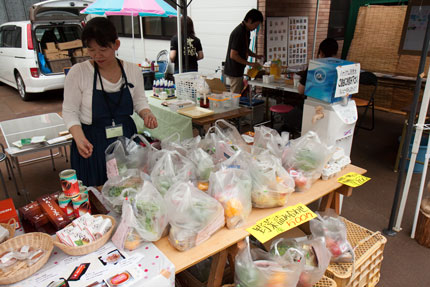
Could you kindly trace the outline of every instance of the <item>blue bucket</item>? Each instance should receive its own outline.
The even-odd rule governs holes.
[[[423,134],[421,140],[420,146],[417,154],[416,161],[414,168],[413,173],[422,173],[423,171],[426,151],[427,147],[428,139],[428,135]],[[414,137],[412,137],[411,144],[410,142],[408,153],[408,158],[410,158],[413,145]],[[409,165],[410,160],[407,160],[406,168],[406,172],[407,172]]]

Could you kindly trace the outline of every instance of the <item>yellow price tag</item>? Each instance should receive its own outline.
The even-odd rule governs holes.
[[[265,218],[260,220],[254,225],[246,229],[248,232],[258,239],[261,243],[265,243],[267,241],[284,232],[300,225],[318,216],[311,211],[308,207],[301,203],[294,206],[290,206],[275,213]]]
[[[358,174],[354,172],[351,172],[344,175],[337,180],[338,182],[351,187],[357,187],[362,185],[371,179],[371,178]]]

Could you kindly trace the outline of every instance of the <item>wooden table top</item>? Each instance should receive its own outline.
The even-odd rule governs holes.
[[[239,107],[239,108],[221,113],[216,113],[212,115],[205,117],[194,119],[192,119],[193,124],[196,124],[202,126],[209,124],[211,124],[220,119],[224,119],[226,120],[241,117],[249,114],[253,111],[251,109],[243,107]]]
[[[183,252],[176,250],[168,241],[167,237],[162,238],[158,241],[154,243],[169,259],[175,266],[175,272],[178,273],[219,252],[227,248],[244,239],[249,234],[245,229],[253,225],[259,220],[268,216],[288,206],[295,205],[299,203],[308,204],[319,199],[328,194],[341,187],[343,185],[337,182],[337,178],[349,172],[355,172],[359,174],[364,174],[367,170],[353,165],[350,165],[344,169],[335,177],[325,181],[319,180],[312,185],[311,189],[305,192],[294,192],[289,198],[286,206],[267,209],[262,209],[254,208],[251,213],[244,227],[230,230],[225,227],[214,234],[206,241],[195,247]]]

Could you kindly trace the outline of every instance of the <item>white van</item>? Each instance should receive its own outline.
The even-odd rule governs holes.
[[[82,30],[82,22],[86,16],[79,12],[84,9],[93,2],[82,0],[74,1],[50,0],[34,4],[30,9],[30,21],[9,22],[0,25],[0,81],[9,85],[17,89],[22,99],[25,101],[29,100],[32,93],[41,93],[49,90],[62,89],[64,86],[65,73],[48,73],[46,69],[42,69],[40,56],[45,48],[47,42],[52,42],[61,43],[80,39]]]

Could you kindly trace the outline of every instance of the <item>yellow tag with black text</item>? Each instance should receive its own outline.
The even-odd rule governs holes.
[[[342,176],[337,180],[338,182],[351,187],[356,187],[360,186],[370,180],[371,178],[358,174],[354,172],[350,172]]]
[[[318,216],[313,212],[306,206],[300,203],[294,206],[290,206],[275,213],[265,218],[260,220],[254,225],[246,229],[250,233],[262,243],[264,243],[278,235],[284,232],[300,225]]]

